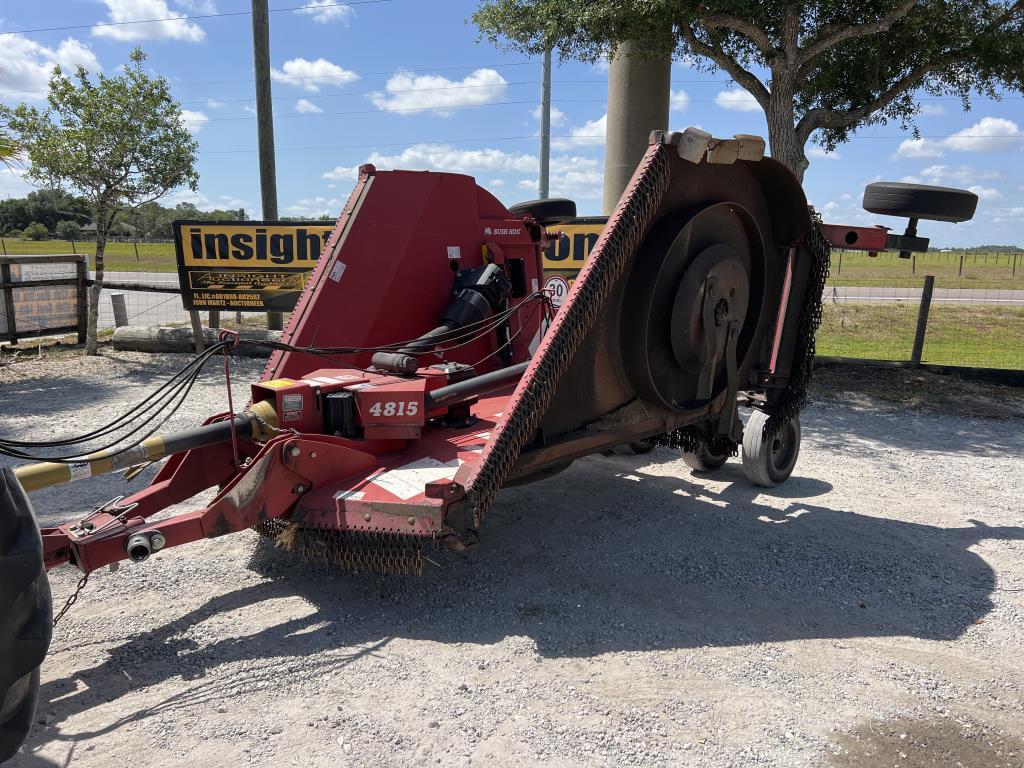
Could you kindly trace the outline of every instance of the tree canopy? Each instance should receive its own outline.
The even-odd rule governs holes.
[[[920,111],[919,94],[960,97],[965,110],[969,109],[972,92],[994,97],[1002,87],[1019,91],[1024,83],[1024,0],[1005,2],[982,0],[820,0],[816,2],[753,2],[741,0],[597,0],[483,0],[473,18],[484,36],[500,46],[535,55],[553,47],[563,59],[596,61],[613,53],[620,42],[637,39],[650,53],[670,53],[699,69],[723,71],[755,98],[766,114],[771,152],[801,178],[808,163],[804,149],[810,139],[832,150],[860,126],[892,122],[916,133],[914,118]]]
[[[183,124],[180,104],[171,96],[166,78],[150,76],[144,69],[145,55],[138,47],[131,54],[129,63],[117,74],[92,76],[81,66],[71,79],[56,66],[49,83],[48,108],[41,109],[23,104],[14,109],[0,107],[0,120],[5,120],[30,162],[25,177],[44,187],[63,190],[87,199],[96,225],[95,283],[91,291],[87,352],[95,355],[98,302],[102,288],[104,247],[113,221],[123,210],[156,200],[180,185],[196,189],[199,178],[194,166],[197,144]]]

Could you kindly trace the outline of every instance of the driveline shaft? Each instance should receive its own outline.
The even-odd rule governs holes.
[[[93,476],[115,472],[186,451],[231,441],[231,421],[223,420],[165,436],[153,436],[128,449],[111,449],[92,453],[72,462],[44,462],[15,467],[15,474],[25,491],[33,491]],[[276,414],[270,402],[259,402],[244,413],[234,417],[235,429],[239,440],[263,439],[266,426],[275,427],[277,422]]]

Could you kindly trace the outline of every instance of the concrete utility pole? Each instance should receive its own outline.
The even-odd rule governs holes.
[[[610,215],[626,187],[646,149],[650,130],[668,130],[671,75],[671,55],[642,57],[645,52],[637,42],[627,42],[620,44],[610,63],[609,72],[603,205],[604,215]]]
[[[551,48],[545,51],[542,64],[541,134],[539,184],[539,199],[545,199],[549,197],[549,178],[551,127]]]
[[[262,219],[267,220],[277,220],[278,216],[271,80],[270,76],[269,21],[268,0],[252,0],[253,44],[259,155],[262,207]],[[279,313],[267,313],[267,327],[271,330],[280,330],[283,326],[283,316]]]

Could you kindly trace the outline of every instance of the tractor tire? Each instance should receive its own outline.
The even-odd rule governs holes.
[[[775,436],[769,439],[765,439],[765,426],[772,417],[762,411],[754,409],[745,427],[742,448],[742,462],[745,476],[755,484],[766,487],[774,487],[788,479],[794,470],[799,454],[801,435],[799,416],[795,415],[785,423]]]
[[[515,204],[509,208],[510,213],[520,216],[529,215],[541,223],[564,221],[575,218],[577,214],[577,208],[574,201],[562,198],[549,198],[537,200],[527,201]]]
[[[970,220],[976,211],[978,196],[970,191],[943,187],[892,182],[875,182],[865,188],[862,205],[865,210],[872,213],[883,215],[951,222],[961,222]]]
[[[716,470],[725,464],[729,457],[728,453],[719,454],[714,452],[704,440],[700,440],[695,451],[691,451],[680,447],[680,455],[684,462],[695,472],[707,473]]]
[[[48,579],[44,568],[41,537],[30,503],[13,470],[5,468],[0,471],[0,660],[0,763],[9,759],[18,751],[28,735],[34,717],[40,684],[40,666],[48,650],[52,632],[52,601]]]

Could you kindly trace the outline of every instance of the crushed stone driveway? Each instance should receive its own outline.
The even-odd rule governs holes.
[[[793,479],[777,489],[758,489],[746,481],[737,458],[712,475],[697,477],[668,449],[590,457],[550,480],[503,491],[485,523],[480,548],[466,556],[439,550],[422,578],[348,574],[301,560],[245,533],[166,551],[144,563],[95,573],[72,610],[55,630],[34,731],[11,768],[46,766],[564,766],[1016,766],[1024,765],[1024,420],[929,412],[881,402],[849,401],[819,390],[803,415],[804,445]],[[87,431],[138,399],[186,358],[123,354],[94,360],[12,365],[0,377],[0,433],[25,437]],[[127,490],[121,477],[106,477],[32,495],[43,524],[65,519]],[[214,371],[192,392],[188,416],[174,417],[175,429],[223,409],[223,388]],[[50,574],[57,607],[72,593],[78,573],[66,567]],[[259,362],[241,361],[236,381],[258,376]]]

